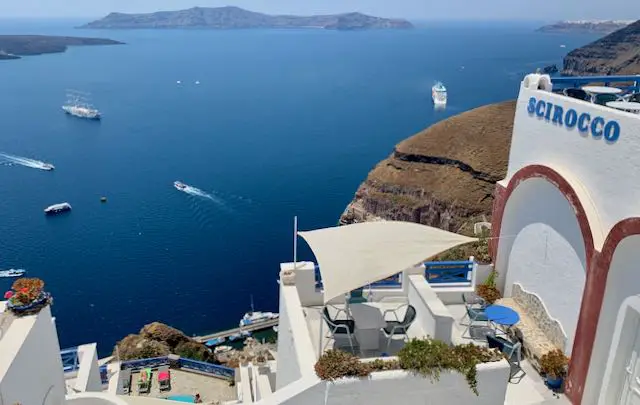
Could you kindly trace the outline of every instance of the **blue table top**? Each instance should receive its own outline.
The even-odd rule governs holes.
[[[501,325],[510,326],[514,325],[519,322],[520,318],[518,313],[512,309],[504,306],[498,305],[491,305],[486,308],[485,311],[488,320]]]

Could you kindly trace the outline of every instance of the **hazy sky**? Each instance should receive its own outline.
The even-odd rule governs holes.
[[[442,19],[475,19],[488,20],[495,19],[544,20],[553,21],[561,19],[640,19],[640,0],[560,0],[537,2],[529,0],[0,0],[0,17],[99,17],[113,11],[126,12],[145,12],[182,9],[194,6],[216,6],[233,5],[260,12],[271,13],[307,14],[358,11],[383,17],[401,17],[417,20]]]

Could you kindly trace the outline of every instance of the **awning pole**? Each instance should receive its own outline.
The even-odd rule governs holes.
[[[293,264],[294,271],[297,267],[297,216],[294,216],[294,231],[293,250]]]

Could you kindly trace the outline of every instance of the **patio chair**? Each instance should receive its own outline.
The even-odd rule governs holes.
[[[357,346],[357,342],[354,335],[355,327],[355,321],[351,319],[332,319],[329,313],[327,305],[322,310],[322,316],[329,329],[329,333],[324,337],[327,338],[332,339],[337,343],[337,337],[344,336],[348,339],[351,349],[355,354],[355,346]],[[323,352],[329,342],[328,340],[323,347]]]
[[[618,101],[621,99],[619,97],[613,94],[598,94],[594,96],[593,101],[596,104],[606,106],[607,102]]]
[[[122,380],[122,386],[123,394],[127,396],[130,392],[131,380],[131,370],[129,369],[125,369],[120,372],[120,377]]]
[[[466,315],[469,319],[469,323],[466,326],[466,328],[462,335],[462,338],[469,339],[474,339],[471,335],[471,329],[474,325],[473,326],[474,322],[484,322],[486,327],[490,326],[489,325],[489,321],[484,308],[473,308],[470,306],[466,306]]]
[[[568,97],[569,97],[585,101],[589,101],[591,99],[590,98],[586,91],[583,90],[578,88],[569,88],[563,90],[563,94]]]
[[[416,309],[411,305],[404,304],[399,307],[408,306],[404,316],[404,317],[400,322],[399,320],[393,321],[386,321],[386,326],[382,330],[387,339],[387,353],[394,335],[404,335],[407,341],[409,338],[407,332],[412,323],[415,321],[416,315]],[[397,315],[394,311],[397,320],[398,319]],[[385,311],[385,315],[386,314],[389,310]]]
[[[364,291],[364,287],[351,291],[349,295],[348,302],[350,304],[363,303],[368,301],[368,299],[363,296]]]
[[[151,384],[151,369],[147,368],[140,371],[138,382],[138,393],[148,393],[150,392]]]
[[[510,373],[509,382],[517,375],[522,372],[520,379],[527,373],[521,368],[522,346],[521,342],[514,343],[504,338],[491,335],[486,336],[489,348],[495,348],[504,353],[510,365]]]
[[[465,293],[461,293],[462,299],[465,309],[469,308],[482,309],[486,307],[486,302],[480,297],[475,294],[469,296]],[[468,312],[465,311],[465,313],[459,322],[464,325],[463,321],[468,317]]]
[[[629,102],[636,102],[640,103],[640,93],[634,93],[633,95],[632,93],[628,99]]]
[[[158,379],[159,389],[160,391],[169,390],[171,389],[170,377],[170,373],[169,366],[165,366],[158,367]]]

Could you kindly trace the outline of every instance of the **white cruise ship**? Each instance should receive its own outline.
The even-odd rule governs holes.
[[[432,88],[432,97],[433,101],[436,106],[443,106],[447,104],[447,91],[444,85],[441,82],[437,82]]]
[[[88,100],[89,95],[82,92],[69,90],[67,96],[67,102],[62,107],[63,111],[68,114],[76,117],[93,120],[97,120],[101,119],[101,113],[95,108],[91,106],[87,100]]]

